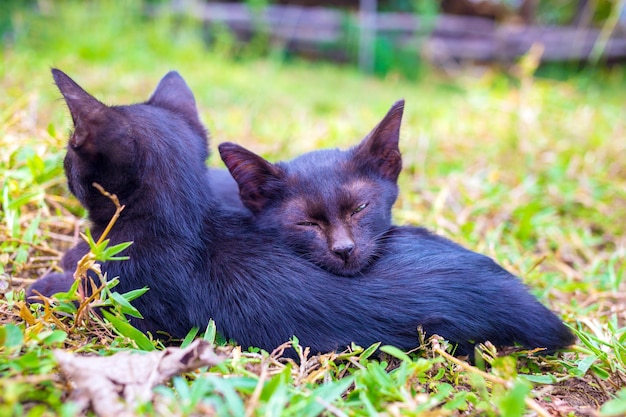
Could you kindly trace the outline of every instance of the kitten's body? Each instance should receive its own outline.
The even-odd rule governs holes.
[[[152,332],[164,331],[182,338],[193,325],[203,328],[212,317],[221,333],[245,346],[251,345],[271,350],[294,335],[314,353],[342,349],[352,342],[365,346],[378,341],[408,350],[419,345],[417,326],[459,343],[460,353],[467,353],[475,342],[489,340],[498,345],[511,345],[516,342],[528,347],[562,348],[573,342],[572,335],[556,316],[539,303],[517,279],[489,259],[421,230],[392,229],[385,242],[386,253],[359,280],[335,276],[297,257],[272,234],[256,228],[252,217],[223,208],[214,198],[207,180],[205,133],[196,122],[194,98],[178,74],[169,73],[146,104],[106,108],[57,69],[53,76],[70,107],[76,127],[68,148],[65,165],[70,189],[89,210],[94,237],[100,235],[113,212],[113,204],[92,188],[94,180],[119,197],[126,207],[110,234],[111,244],[134,241],[124,253],[131,257],[128,261],[103,263],[102,268],[110,278],[120,276],[120,293],[146,286],[151,290],[133,302],[145,318],[131,320],[139,329]],[[68,272],[45,276],[30,288],[44,292],[69,288],[74,261],[88,250],[82,243],[68,252],[62,264]]]
[[[214,168],[210,168],[207,177],[212,193],[220,204],[221,205],[226,208],[237,210],[241,210],[248,213],[248,209],[244,205],[241,200],[238,193],[238,185],[230,173],[227,169]]]
[[[378,257],[378,241],[391,226],[391,211],[398,194],[397,180],[402,164],[398,142],[404,102],[400,101],[393,106],[385,117],[359,145],[347,150],[332,149],[313,151],[286,162],[271,164],[240,146],[232,143],[224,143],[219,146],[221,156],[238,185],[242,203],[256,216],[258,227],[274,230],[284,243],[306,259],[335,274],[350,276],[358,275]]]

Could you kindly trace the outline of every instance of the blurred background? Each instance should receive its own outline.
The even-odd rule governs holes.
[[[433,65],[451,74],[467,65],[492,64],[507,69],[515,60],[528,53],[533,44],[537,45],[543,71],[554,75],[554,62],[561,68],[575,69],[587,65],[612,64],[622,62],[626,55],[626,9],[622,0],[344,0],[332,2],[309,0],[290,1],[250,0],[243,2],[216,2],[196,0],[126,0],[118,2],[87,1],[85,5],[75,4],[79,9],[85,6],[104,21],[113,8],[121,8],[128,19],[157,20],[170,16],[174,33],[177,27],[195,25],[204,45],[238,57],[252,54],[289,60],[295,58],[330,61],[355,65],[363,71],[384,75],[394,71],[412,79],[421,75],[425,68]],[[33,13],[43,18],[65,13],[72,3],[67,1],[39,0],[4,0],[1,5],[0,32],[6,46],[27,34],[20,18]],[[102,30],[98,25],[91,29]]]

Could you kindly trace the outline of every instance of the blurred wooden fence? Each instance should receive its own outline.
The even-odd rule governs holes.
[[[340,49],[348,45],[358,45],[359,38],[366,36],[367,42],[373,42],[378,37],[384,37],[395,46],[415,49],[415,53],[432,62],[442,64],[449,62],[509,62],[527,53],[532,45],[537,43],[543,46],[542,61],[583,61],[605,59],[618,60],[626,57],[626,28],[616,25],[599,29],[586,27],[530,26],[519,24],[498,23],[488,19],[462,16],[442,15],[427,18],[405,13],[353,13],[325,8],[272,5],[255,10],[242,3],[190,2],[173,2],[174,12],[193,16],[205,22],[209,28],[213,25],[221,25],[228,28],[240,39],[248,39],[256,33],[264,33],[274,42],[291,51],[318,54],[330,53],[338,57],[355,55]]]

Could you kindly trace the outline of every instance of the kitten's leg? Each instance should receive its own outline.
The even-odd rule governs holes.
[[[74,282],[74,278],[72,272],[66,272],[62,273],[52,273],[44,276],[33,283],[26,291],[26,301],[29,303],[42,303],[38,296],[41,295],[48,297],[60,292],[66,292],[70,289]]]

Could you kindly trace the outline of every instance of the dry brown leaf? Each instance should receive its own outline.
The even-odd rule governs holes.
[[[152,388],[176,375],[205,366],[214,366],[224,359],[215,353],[211,345],[203,340],[196,340],[185,348],[168,348],[162,351],[143,353],[120,352],[108,357],[75,355],[62,350],[56,350],[54,354],[64,375],[74,388],[71,397],[84,410],[91,406],[96,414],[101,417],[120,417],[133,416],[137,405],[150,400],[152,396]]]

